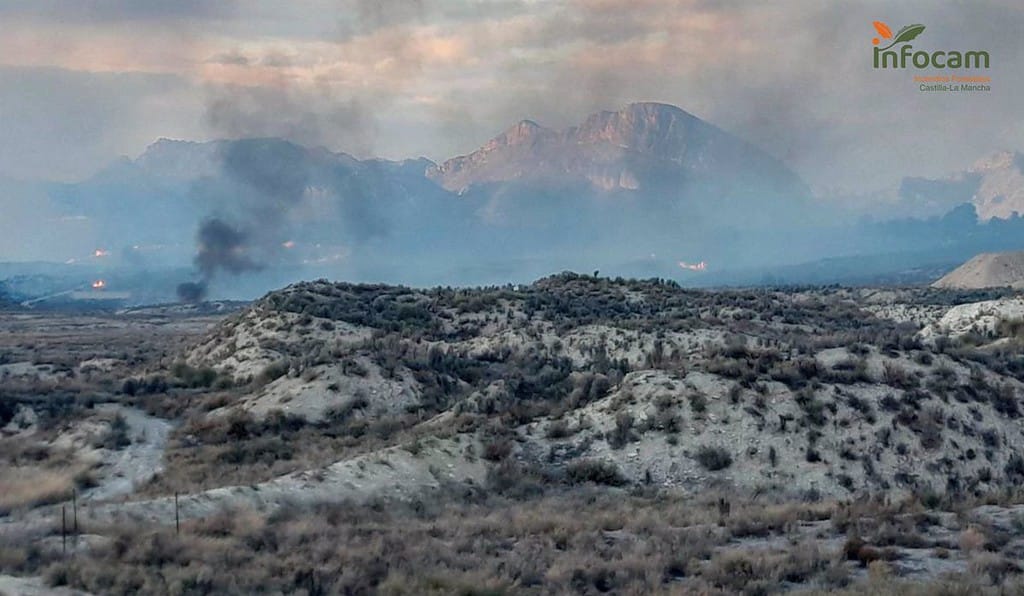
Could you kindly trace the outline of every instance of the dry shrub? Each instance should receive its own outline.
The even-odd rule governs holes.
[[[789,528],[800,521],[812,521],[828,519],[831,513],[831,507],[825,504],[756,504],[738,503],[736,507],[731,508],[729,517],[726,524],[734,538],[767,536],[773,533],[784,533]]]
[[[739,592],[750,592],[759,593],[778,590],[781,583],[804,583],[829,566],[828,557],[822,554],[814,542],[802,542],[783,552],[760,550],[733,550],[723,552],[715,556],[702,569],[702,577],[711,584],[734,593]]]
[[[693,458],[704,468],[709,471],[718,471],[729,467],[733,462],[732,456],[728,450],[723,447],[708,445],[702,445],[697,451]]]
[[[893,551],[875,546],[867,543],[862,539],[855,536],[850,536],[844,544],[843,555],[846,560],[858,562],[861,567],[866,567],[870,569],[871,565],[876,562],[889,560],[894,558]]]
[[[582,460],[571,463],[567,468],[567,474],[571,482],[575,484],[590,482],[601,485],[618,486],[626,484],[627,480],[622,474],[617,466],[611,462],[596,460]]]
[[[24,545],[12,545],[4,544],[0,546],[0,569],[16,571],[21,571],[25,569],[33,555]]]
[[[880,560],[874,560],[867,565],[868,571],[868,576],[871,582],[884,582],[889,580],[892,578],[893,574],[892,566],[887,562]]]
[[[975,526],[971,526],[961,532],[959,539],[959,543],[961,550],[968,554],[982,549],[987,541],[986,535]]]
[[[74,479],[82,471],[77,468],[69,468],[51,470],[32,467],[6,468],[0,472],[0,514],[5,514],[17,509],[28,507],[28,508],[57,503],[69,498],[75,485]]]
[[[499,462],[507,458],[513,452],[513,444],[511,440],[505,437],[500,437],[491,441],[484,445],[483,459],[494,462]]]
[[[988,580],[994,585],[999,585],[1010,575],[1021,573],[1021,567],[1016,563],[1003,554],[987,552],[977,552],[970,557],[968,568],[968,572],[975,576],[987,576]]]

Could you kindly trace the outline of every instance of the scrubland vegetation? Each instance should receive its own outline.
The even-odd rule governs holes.
[[[71,558],[10,543],[0,546],[0,563],[8,570],[42,575],[51,586],[68,586],[105,594],[166,593],[177,594],[266,593],[498,594],[507,593],[655,593],[764,594],[795,590],[801,593],[946,594],[1013,593],[1023,586],[1017,559],[1022,527],[988,523],[966,505],[944,514],[913,500],[893,506],[877,500],[846,504],[818,502],[735,501],[728,516],[720,513],[718,492],[684,497],[663,492],[606,490],[584,484],[570,492],[558,488],[533,497],[505,498],[492,485],[473,490],[453,488],[432,498],[410,502],[328,503],[307,508],[286,507],[269,516],[236,509],[183,525],[180,530],[128,523],[83,529],[108,538],[100,544]],[[938,567],[959,557],[946,578],[929,577],[920,570],[901,579],[900,566],[935,559]]]
[[[175,423],[159,471],[137,487],[125,507],[137,512],[176,493],[219,504],[184,518],[180,535],[164,522],[114,516],[87,522],[83,532],[100,537],[72,558],[1,532],[0,569],[98,593],[775,593],[781,591],[903,593],[1013,593],[1022,587],[1018,560],[1024,548],[1024,510],[1016,490],[1024,476],[1022,405],[1024,354],[1020,321],[1005,320],[955,335],[922,332],[954,305],[1007,296],[1006,292],[821,288],[691,291],[662,280],[614,280],[564,273],[524,287],[426,290],[310,281],[274,293],[205,330],[198,326],[146,340],[112,329],[92,346],[80,331],[33,339],[27,331],[1,345],[0,362],[14,363],[0,398],[0,424],[22,448],[6,448],[0,511],[14,525],[103,479],[104,469],[58,438],[79,432],[83,420],[98,421],[88,447],[106,454],[133,448],[122,421],[97,414],[95,404],[111,401]],[[368,499],[259,499],[289,474],[305,473],[294,487],[336,482],[350,494],[371,481],[334,464],[358,461],[393,467],[412,458],[438,480],[434,490],[381,489]],[[430,458],[440,449],[451,453],[444,466],[482,466],[487,473],[456,482]],[[44,366],[35,376],[23,374],[25,361]],[[259,508],[231,501],[241,490]],[[64,354],[56,344],[70,337],[73,349]]]

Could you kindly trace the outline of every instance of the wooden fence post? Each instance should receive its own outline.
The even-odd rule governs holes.
[[[77,512],[77,489],[73,489],[73,528],[74,544],[77,545],[79,530]]]

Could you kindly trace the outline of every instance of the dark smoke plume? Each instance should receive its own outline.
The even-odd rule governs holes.
[[[307,146],[330,144],[338,138],[344,137],[347,142],[346,150],[371,154],[376,127],[372,106],[375,100],[368,97],[336,97],[333,91],[323,86],[310,90],[285,86],[267,88],[236,85],[224,85],[209,88],[205,117],[207,125],[219,135],[230,138],[271,137],[284,139]]]
[[[204,283],[200,282],[183,282],[177,286],[177,296],[181,302],[192,303],[199,303],[205,298],[206,292],[206,287]]]
[[[211,206],[211,217],[202,223],[197,234],[198,247],[194,262],[201,281],[182,284],[178,291],[181,300],[201,301],[214,278],[223,273],[242,275],[296,258],[282,251],[294,227],[320,225],[339,216],[352,225],[342,225],[357,244],[384,233],[387,222],[378,217],[359,183],[353,184],[345,174],[326,166],[320,169],[317,185],[329,187],[338,194],[331,205],[311,204],[306,194],[311,175],[310,152],[300,146],[331,145],[344,140],[343,150],[372,155],[377,128],[375,114],[394,99],[392,93],[335,87],[326,81],[311,85],[295,85],[289,73],[294,58],[284,54],[249,56],[236,53],[217,56],[212,60],[237,67],[268,70],[279,73],[276,84],[267,86],[209,85],[204,121],[216,135],[229,138],[219,155],[221,174],[194,190],[199,203]],[[337,35],[343,40],[383,29],[423,21],[426,15],[422,0],[355,0],[350,27],[341,27]],[[393,58],[396,81],[411,81],[423,71],[419,49],[409,35],[382,35],[380,52]]]
[[[194,262],[205,280],[212,279],[219,269],[236,275],[242,273],[261,269],[262,265],[254,261],[246,244],[246,234],[217,218],[211,218],[202,223],[198,233],[198,251]]]
[[[237,275],[258,271],[285,258],[280,248],[288,238],[290,212],[303,202],[308,179],[304,148],[276,139],[244,139],[225,143],[217,156],[220,166],[219,175],[203,180],[192,189],[196,202],[211,206],[212,215],[201,222],[196,236],[197,248],[194,262],[200,281],[181,285],[178,297],[184,301],[201,300],[212,281],[222,273]]]
[[[208,283],[221,271],[237,275],[242,273],[261,269],[262,265],[254,260],[246,243],[247,234],[218,218],[210,218],[202,223],[197,234],[198,248],[194,263],[202,278],[199,282],[183,282],[176,287],[179,301],[193,303],[201,302],[206,296]]]

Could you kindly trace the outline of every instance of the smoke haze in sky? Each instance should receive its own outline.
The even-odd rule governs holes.
[[[597,109],[612,109],[631,101],[652,100],[675,104],[754,143],[790,165],[820,193],[831,188],[849,192],[896,186],[905,175],[938,176],[961,168],[996,147],[1021,148],[1024,124],[1016,115],[1024,84],[1019,73],[1024,8],[1008,0],[962,3],[828,3],[792,0],[771,3],[631,0],[563,0],[541,3],[511,0],[406,1],[204,2],[120,2],[0,2],[6,33],[0,43],[0,125],[7,141],[0,151],[0,175],[19,178],[71,179],[88,175],[120,154],[135,155],[157,137],[206,139],[228,136],[276,136],[364,156],[445,158],[470,151],[513,122],[527,117],[558,129]],[[987,49],[992,55],[993,92],[968,95],[918,93],[909,73],[871,69],[871,21],[880,19],[895,25],[923,22],[928,28],[918,43],[937,48]]]

